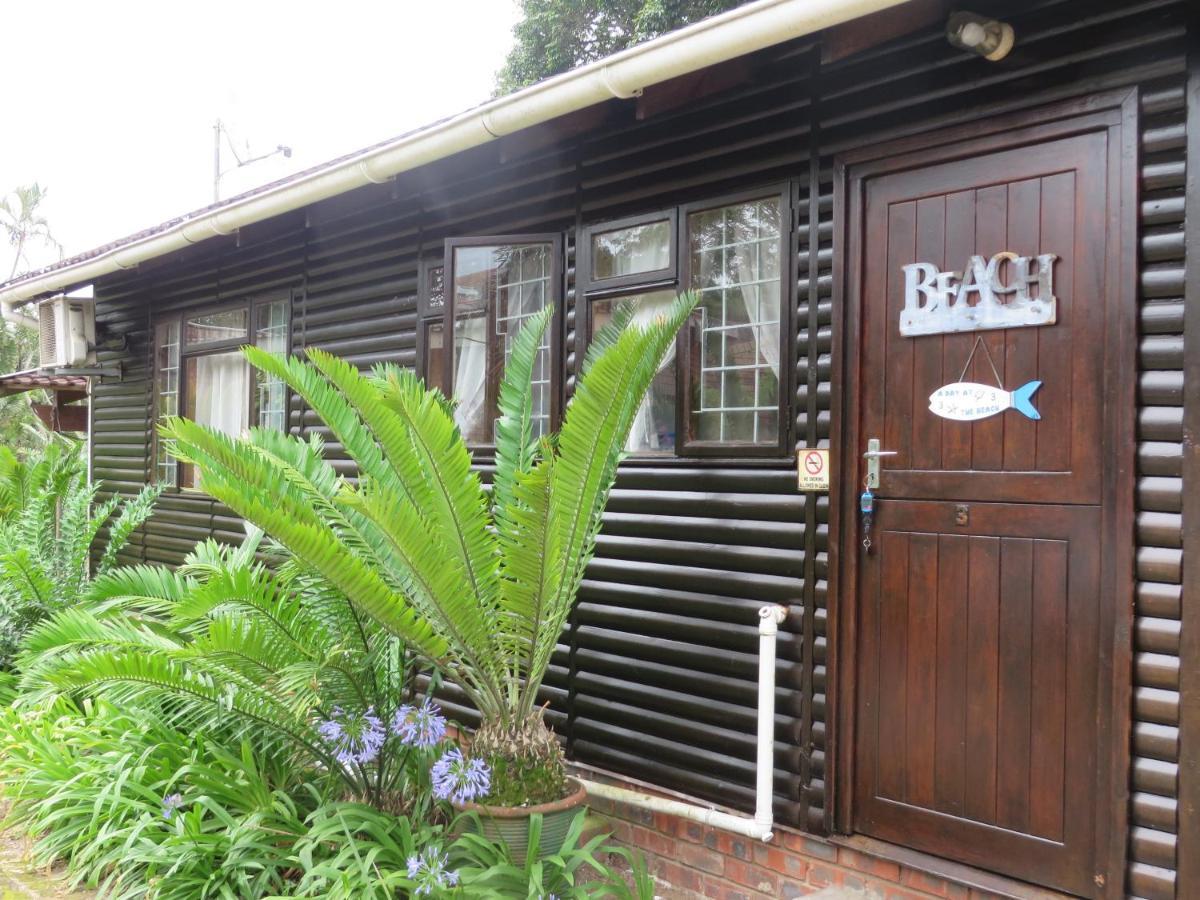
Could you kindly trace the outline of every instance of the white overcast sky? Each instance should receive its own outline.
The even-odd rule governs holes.
[[[50,191],[42,209],[68,256],[212,202],[213,121],[223,119],[239,144],[255,155],[285,143],[295,149],[291,159],[275,158],[232,172],[222,179],[223,198],[486,101],[509,46],[518,11],[515,0],[291,0],[185,0],[77,2],[58,0],[0,0],[4,88],[0,95],[0,194],[36,180]],[[0,243],[0,281],[12,266],[8,247]],[[33,265],[54,262],[58,253],[34,249]]]

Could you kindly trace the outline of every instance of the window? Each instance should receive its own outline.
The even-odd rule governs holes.
[[[650,319],[672,302],[681,287],[699,292],[699,307],[659,369],[636,419],[627,450],[639,455],[716,455],[737,447],[737,453],[781,453],[787,429],[781,426],[784,395],[780,388],[780,360],[784,342],[782,213],[785,201],[780,194],[690,207],[586,227],[581,238],[581,290],[587,305],[589,338],[611,318],[618,304],[637,301],[636,319]],[[677,260],[676,244],[685,248]]]
[[[687,330],[688,396],[687,440],[698,445],[733,444],[774,448],[781,444],[781,407],[780,374],[782,290],[781,198],[768,197],[688,213],[686,220],[689,260],[689,287],[701,294],[697,315]]]
[[[641,454],[669,454],[674,452],[676,445],[676,432],[677,378],[674,346],[669,351],[651,383],[647,396],[635,418],[627,447],[630,452]],[[589,305],[591,320],[590,325],[592,335],[610,321],[616,307],[622,302],[635,302],[637,306],[633,321],[650,321],[674,302],[677,296],[674,288],[643,294],[627,295],[620,298],[605,298],[592,301]]]
[[[239,348],[249,342],[277,354],[288,352],[290,299],[275,298],[244,303],[215,310],[205,310],[163,318],[155,323],[155,369],[156,419],[178,414],[232,435],[241,434],[252,424],[283,431],[287,426],[287,388],[278,378],[253,370]],[[166,442],[156,439],[154,454],[154,476],[161,484],[195,489],[198,485],[193,467],[171,458]]]
[[[672,210],[653,216],[623,219],[586,229],[581,248],[581,281],[587,293],[665,282],[677,283],[676,242],[676,214]]]
[[[429,388],[437,388],[445,394],[450,394],[445,385],[444,324],[445,309],[444,266],[440,259],[427,258],[421,261],[418,274],[418,314],[417,347],[418,369]]]
[[[454,239],[445,244],[450,273],[445,276],[447,307],[441,330],[432,321],[424,334],[425,366],[441,362],[443,369],[442,383],[450,386],[457,401],[456,420],[467,443],[478,446],[494,445],[500,380],[517,334],[529,318],[548,305],[557,305],[561,273],[560,266],[561,244],[558,236],[524,236],[518,237]],[[558,380],[555,376],[556,326],[552,323],[547,329],[533,367],[533,427],[535,435],[546,434],[556,413]]]

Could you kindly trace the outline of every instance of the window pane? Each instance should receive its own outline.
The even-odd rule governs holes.
[[[428,388],[436,388],[445,393],[444,386],[444,371],[445,359],[444,336],[444,325],[442,321],[437,320],[424,323],[424,352],[423,371],[425,383]]]
[[[778,199],[765,199],[689,215],[688,234],[693,289],[700,292],[700,303],[689,327],[694,369],[690,374],[691,434],[699,441],[764,444],[777,444],[779,436],[780,308],[780,205]]]
[[[670,221],[665,220],[596,234],[591,237],[592,263],[592,278],[599,279],[661,270],[670,267]]]
[[[440,309],[444,307],[444,266],[436,266],[428,269],[426,287],[428,299],[428,305],[430,309]]]
[[[626,449],[634,453],[673,453],[676,446],[676,376],[675,345],[672,344],[653,380],[634,421]],[[658,291],[651,293],[614,299],[595,300],[590,303],[592,335],[611,321],[617,307],[626,303],[637,303],[637,308],[632,318],[633,323],[648,323],[658,315],[666,312],[677,297],[674,291]]]
[[[155,378],[159,418],[179,414],[179,385],[180,323],[176,320],[157,324],[155,331]],[[169,441],[159,438],[156,443],[155,476],[158,484],[175,487],[177,464],[169,452]]]
[[[272,428],[279,431],[287,431],[287,401],[286,384],[276,376],[254,369],[256,391],[257,424],[262,427]],[[255,341],[256,346],[281,357],[288,354],[288,301],[280,300],[256,306]]]
[[[185,365],[186,389],[186,417],[230,435],[240,435],[245,429],[249,420],[250,388],[250,365],[239,350],[187,358]],[[195,475],[189,466],[184,468],[183,486],[197,487]]]
[[[248,335],[248,311],[245,307],[189,317],[186,321],[185,332],[185,342],[188,347],[218,341],[245,340]]]
[[[494,441],[494,424],[499,383],[514,340],[528,318],[552,302],[552,244],[546,243],[463,248],[455,248],[453,294],[458,311],[480,311],[456,320],[454,340],[454,394],[459,404],[456,418],[468,443],[489,443]],[[549,427],[551,391],[550,328],[546,330],[533,371],[533,426],[535,435],[543,435]]]

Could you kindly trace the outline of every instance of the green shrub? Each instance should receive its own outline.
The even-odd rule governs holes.
[[[506,846],[489,840],[478,833],[478,827],[460,836],[449,849],[450,864],[455,867],[459,879],[458,896],[474,898],[532,898],[536,900],[551,896],[563,900],[654,900],[654,883],[647,871],[642,857],[630,853],[627,849],[608,844],[609,835],[601,834],[584,841],[587,813],[582,810],[574,817],[562,847],[540,860],[531,852],[523,864],[517,864]],[[539,845],[543,816],[535,814],[530,817],[530,847]],[[621,860],[630,867],[628,874],[612,861]]]
[[[100,889],[105,896],[124,899],[145,896],[151,884],[157,897],[257,897],[283,883],[284,857],[308,812],[321,799],[313,787],[298,791],[292,774],[255,756],[247,745],[236,756],[201,738],[182,735],[146,711],[122,713],[106,703],[88,704],[81,710],[64,701],[42,710],[0,711],[0,741],[4,791],[11,803],[9,822],[36,839],[32,857],[40,866],[65,861],[74,884]]]
[[[39,453],[22,462],[7,447],[0,447],[0,667],[8,667],[21,641],[30,628],[50,614],[78,603],[88,588],[93,572],[90,558],[102,528],[108,525],[107,542],[93,573],[99,576],[113,568],[132,534],[149,516],[160,489],[148,485],[134,498],[122,500],[118,495],[96,504],[97,484],[87,484],[86,466],[79,443],[60,439],[50,442]]]

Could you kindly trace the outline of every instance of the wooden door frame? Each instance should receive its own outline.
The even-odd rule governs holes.
[[[1102,582],[1106,598],[1100,614],[1101,634],[1111,635],[1111,643],[1101,645],[1098,666],[1100,713],[1097,732],[1113,734],[1111,754],[1097,760],[1097,795],[1112,797],[1107,814],[1096,816],[1097,895],[1115,898],[1123,896],[1127,840],[1132,716],[1132,645],[1135,545],[1134,527],[1138,295],[1137,291],[1138,95],[1136,88],[1110,91],[988,118],[985,111],[972,123],[855,149],[834,159],[834,202],[832,324],[836,336],[832,348],[831,442],[834,458],[830,492],[828,726],[825,781],[831,800],[825,805],[829,831],[848,833],[852,827],[857,657],[857,606],[851,591],[844,610],[841,585],[856,585],[858,554],[839,551],[858,544],[857,479],[860,440],[857,417],[848,415],[846,398],[858,398],[861,386],[861,311],[858,303],[862,240],[850,241],[851,233],[863,234],[863,178],[1090,132],[1107,131],[1109,195],[1104,307],[1111,320],[1105,324],[1105,379],[1101,433],[1106,436],[1103,466]]]

